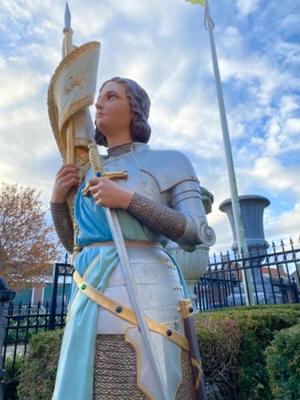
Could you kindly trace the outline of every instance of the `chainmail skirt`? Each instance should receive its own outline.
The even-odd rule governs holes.
[[[126,342],[123,335],[111,334],[109,335],[97,335],[96,340],[96,348],[94,370],[94,391],[93,400],[149,400],[147,396],[137,387],[137,367],[135,351],[130,344]],[[175,400],[194,400],[192,377],[192,372],[189,359],[189,355],[186,351],[182,351],[181,359],[183,380],[178,389],[176,395]]]

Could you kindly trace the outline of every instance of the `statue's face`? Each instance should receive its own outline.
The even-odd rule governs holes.
[[[106,136],[112,134],[116,135],[116,134],[130,131],[130,123],[132,118],[132,114],[125,87],[123,85],[116,82],[110,81],[105,84],[99,93],[99,95],[95,105],[96,107],[96,127]]]

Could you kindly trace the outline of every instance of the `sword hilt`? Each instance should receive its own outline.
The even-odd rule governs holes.
[[[88,147],[89,147],[89,155],[91,166],[96,177],[105,177],[108,179],[126,179],[128,178],[128,174],[126,170],[112,172],[114,171],[104,171],[103,168],[102,164],[102,159],[98,151],[95,143],[90,143]],[[90,188],[91,186],[89,181],[82,191],[83,195],[88,196],[90,193]]]
[[[98,177],[105,177],[108,179],[114,180],[115,179],[126,179],[128,178],[128,174],[126,170],[122,170],[124,171],[110,172],[105,172],[101,174],[102,173],[96,172],[95,176],[96,175]],[[82,194],[85,196],[89,196],[90,194],[90,190],[91,186],[89,181],[83,190],[82,189]]]

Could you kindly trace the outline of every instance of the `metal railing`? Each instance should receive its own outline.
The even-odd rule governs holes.
[[[248,269],[250,273],[253,298],[255,304],[299,303],[300,261],[300,248],[295,246],[292,240],[287,246],[282,243],[278,249],[273,242],[269,251],[252,251],[249,258],[240,257],[235,253],[221,253],[218,257],[214,256],[205,274],[197,283],[195,287],[196,301],[199,311],[246,305],[242,279],[242,271]],[[10,375],[14,376],[18,357],[26,354],[29,341],[32,336],[39,332],[64,327],[69,295],[67,285],[72,278],[73,268],[65,259],[66,263],[58,263],[54,265],[53,274],[53,283],[51,301],[45,304],[18,304],[10,303],[7,314],[7,326],[5,331],[4,346],[2,350],[3,360],[2,369],[6,367],[6,361],[10,358]]]
[[[31,337],[39,332],[61,328],[65,325],[65,321],[69,294],[66,283],[68,279],[72,276],[73,268],[69,263],[68,265],[67,258],[65,263],[55,263],[53,270],[53,283],[51,299],[50,303],[46,302],[45,304],[40,303],[36,304],[26,303],[9,303],[6,314],[6,324],[3,347],[0,351],[2,351],[2,366],[0,365],[5,372],[9,366],[9,371],[6,375],[6,380],[13,381],[16,375],[18,367],[18,360],[26,354],[29,342]],[[16,389],[15,384],[10,385],[8,382],[5,389],[6,395],[10,398],[16,398]],[[61,290],[58,295],[58,290],[59,286]]]
[[[273,243],[269,250],[262,251],[261,249],[251,251],[249,257],[238,256],[237,253],[221,253],[218,257],[214,254],[213,261],[209,264],[207,272],[204,275],[197,283],[195,287],[196,302],[199,310],[212,310],[220,308],[246,305],[244,290],[243,276],[249,277],[252,297],[252,304],[268,304],[299,303],[300,261],[300,248],[295,246],[294,242],[291,239],[286,246],[282,240],[279,248]],[[249,271],[248,273],[243,274],[243,271]]]

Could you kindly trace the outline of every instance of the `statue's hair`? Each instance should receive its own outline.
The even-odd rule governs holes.
[[[101,91],[105,84],[109,82],[115,82],[121,84],[125,87],[127,96],[133,116],[131,121],[130,130],[133,141],[144,143],[148,143],[151,133],[151,128],[148,122],[149,113],[150,109],[150,101],[149,97],[144,89],[134,81],[130,79],[117,77],[113,77],[102,84],[100,91]],[[108,146],[106,138],[102,132],[96,127],[95,132],[95,140],[98,145]]]

